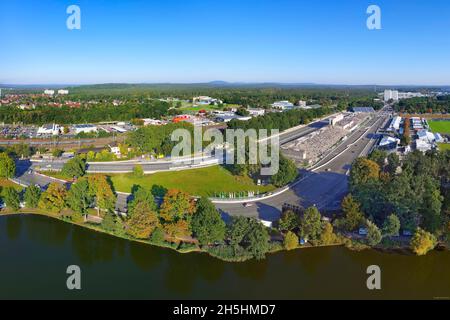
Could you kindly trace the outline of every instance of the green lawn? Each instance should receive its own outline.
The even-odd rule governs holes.
[[[443,151],[446,150],[450,150],[450,144],[440,143],[438,144],[439,150]]]
[[[450,121],[428,121],[429,124],[432,131],[436,133],[446,134],[450,134]]]
[[[251,179],[247,177],[242,177],[234,176],[225,169],[219,166],[213,166],[211,167],[180,171],[162,172],[144,176],[143,178],[136,178],[131,174],[114,174],[110,176],[116,191],[127,192],[131,192],[133,185],[139,185],[149,189],[154,185],[159,185],[169,189],[177,189],[185,191],[192,195],[203,196],[214,196],[220,192],[258,191],[262,193],[270,191],[274,189],[272,185],[266,186],[256,186]]]

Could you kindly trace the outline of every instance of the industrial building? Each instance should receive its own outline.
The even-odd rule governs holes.
[[[57,124],[46,124],[38,128],[37,134],[40,135],[59,135],[60,133],[60,126]]]
[[[89,124],[77,124],[79,125],[74,125],[73,128],[76,134],[82,133],[86,133],[97,132],[98,129],[97,126],[96,126]]]
[[[290,110],[294,108],[294,104],[288,101],[276,101],[278,102],[274,102],[271,106],[272,106],[272,108],[284,111],[286,110]]]

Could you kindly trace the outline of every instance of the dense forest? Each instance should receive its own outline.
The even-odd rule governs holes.
[[[394,105],[394,109],[399,112],[412,113],[450,113],[450,94],[445,96],[440,96],[433,98],[428,97],[420,98],[416,98],[401,100]]]
[[[450,235],[450,191],[449,187],[450,177],[450,152],[438,152],[434,151],[423,154],[419,152],[413,152],[408,155],[401,166],[398,157],[394,154],[389,155],[377,150],[368,158],[358,158],[352,166],[350,178],[350,187],[352,196],[358,201],[365,216],[380,227],[391,214],[397,216],[404,230],[414,230],[418,227],[437,236]]]
[[[174,97],[184,100],[189,100],[196,96],[207,95],[222,100],[224,103],[255,107],[265,107],[279,100],[288,100],[294,103],[299,100],[303,100],[310,104],[320,104],[326,106],[332,106],[343,100],[350,102],[356,99],[372,99],[377,97],[376,93],[368,87],[319,86],[307,85],[257,84],[250,85],[238,84],[231,84],[223,85],[215,83],[207,83],[203,84],[109,84],[69,87],[70,94],[66,98],[76,101],[85,100],[98,100],[111,101],[115,99],[154,99]],[[18,89],[11,93],[42,93],[42,90]]]
[[[3,106],[0,110],[0,122],[11,123],[21,122],[27,124],[41,124],[54,122],[61,124],[92,123],[107,121],[125,121],[137,118],[155,118],[159,119],[163,116],[167,115],[169,107],[168,103],[155,100],[153,101],[129,102],[116,106],[101,104],[88,106],[84,106],[77,108],[71,108],[67,106],[58,107],[44,106],[37,105],[35,109],[31,110],[21,110],[11,106]]]

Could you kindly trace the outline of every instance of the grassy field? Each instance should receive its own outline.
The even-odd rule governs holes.
[[[450,150],[450,144],[439,143],[438,145],[439,149],[440,150],[442,151],[446,150]]]
[[[258,191],[262,193],[270,191],[274,189],[272,185],[266,186],[256,186],[251,179],[247,177],[242,177],[234,176],[225,169],[219,166],[213,166],[205,168],[188,170],[173,172],[162,172],[150,175],[146,175],[142,178],[136,178],[131,174],[115,174],[110,176],[116,191],[127,192],[131,192],[133,185],[139,185],[146,188],[150,188],[154,185],[159,185],[169,189],[177,189],[185,191],[193,195],[202,196],[213,196],[217,193],[222,192]]]
[[[446,134],[450,134],[450,121],[428,121],[429,124],[432,131],[436,133]]]

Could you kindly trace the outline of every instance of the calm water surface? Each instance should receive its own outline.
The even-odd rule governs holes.
[[[252,261],[244,263],[226,263],[201,253],[179,254],[170,250],[122,240],[49,218],[32,215],[0,217],[0,298],[71,298],[75,299],[88,298],[189,299],[261,299],[357,298],[382,299],[398,298],[402,299],[417,298],[429,299],[450,297],[450,251],[433,252],[424,257],[381,253],[374,251],[353,252],[341,247],[309,249],[271,255],[264,261]],[[375,292],[366,290],[366,267],[375,264],[382,268],[382,291]],[[82,291],[70,291],[66,289],[66,267],[74,264],[80,266],[82,271]]]

